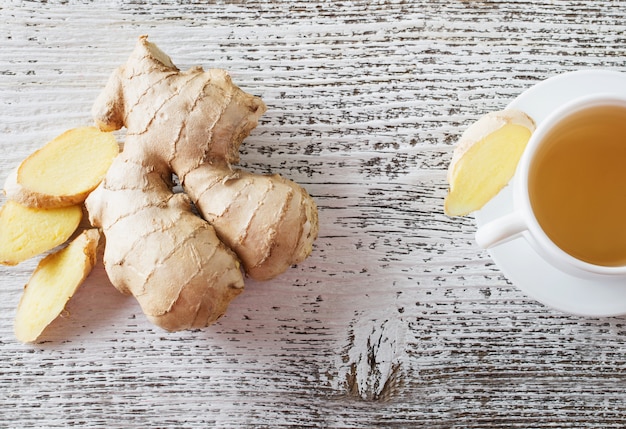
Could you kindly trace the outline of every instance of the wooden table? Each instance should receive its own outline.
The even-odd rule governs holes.
[[[523,1],[382,1],[378,2],[232,1],[197,6],[196,2],[26,2],[0,1],[0,181],[28,154],[68,128],[91,124],[90,107],[112,70],[126,60],[138,36],[146,33],[183,69],[196,65],[228,69],[240,87],[263,98],[269,109],[241,149],[242,167],[258,172],[277,172],[304,185],[319,204],[321,229],[311,258],[268,283],[250,281],[219,323],[204,330],[168,333],[147,323],[134,300],[115,291],[99,265],[37,345],[22,345],[13,338],[13,316],[23,288],[39,258],[0,270],[0,428],[60,427],[101,428],[262,427],[427,427],[431,428],[502,427],[624,427],[626,423],[626,322],[623,317],[597,318],[571,316],[537,303],[513,285],[474,240],[474,218],[447,218],[442,212],[447,164],[460,133],[481,114],[502,108],[524,90],[550,76],[587,67],[626,71],[626,1],[592,0]]]

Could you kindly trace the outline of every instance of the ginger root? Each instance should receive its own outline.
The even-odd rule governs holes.
[[[213,322],[225,313],[229,302],[243,290],[244,282],[239,263],[235,255],[220,242],[211,226],[192,212],[190,202],[186,194],[172,194],[172,184],[157,171],[132,159],[125,159],[124,152],[114,161],[104,182],[88,198],[86,202],[92,223],[102,228],[106,238],[104,257],[105,269],[112,284],[123,293],[134,295],[150,321],[170,331],[203,327]]]
[[[317,211],[308,194],[296,184],[278,175],[262,176],[239,170],[235,173],[226,165],[203,165],[184,176],[183,184],[203,216],[214,226],[220,239],[239,256],[248,275],[256,280],[269,280],[285,271],[289,266],[305,259],[312,251],[312,239],[317,233]]]
[[[113,160],[119,152],[119,146],[113,134],[100,131],[95,127],[81,127],[66,131],[26,158],[14,173],[10,175],[5,184],[5,193],[8,198],[29,207],[50,208],[65,207],[82,203],[90,192],[100,183]]]
[[[518,110],[510,109],[487,114],[471,125],[463,134],[454,152],[448,171],[449,192],[444,202],[444,212],[450,216],[463,216],[480,209],[498,193],[512,178],[525,147],[535,127],[535,123],[528,115]]]
[[[318,230],[317,209],[313,200],[299,185],[278,176],[263,176],[235,169],[230,165],[239,161],[239,145],[256,125],[266,106],[260,99],[241,91],[224,70],[195,68],[181,72],[166,54],[142,36],[127,62],[113,73],[93,107],[94,119],[101,130],[110,131],[126,126],[126,139],[123,151],[114,161],[103,182],[85,201],[93,225],[101,226],[106,237],[104,260],[106,270],[115,287],[136,297],[144,312],[152,322],[168,330],[177,330],[207,326],[223,315],[230,301],[242,291],[244,283],[241,267],[253,278],[269,279],[283,272],[291,265],[303,261],[310,253]],[[186,194],[172,194],[172,175],[177,176]],[[204,218],[193,215],[188,194]]]
[[[68,240],[78,227],[82,217],[82,207],[74,206],[50,209],[29,208],[9,199],[0,210],[0,263],[6,265],[16,265],[26,260],[52,249]]]
[[[96,255],[100,234],[97,229],[89,229],[84,231],[73,240],[69,245],[55,253],[49,255],[42,259],[33,273],[25,288],[17,309],[14,326],[14,331],[17,339],[24,343],[36,341],[47,326],[60,315],[68,301],[91,271],[96,261]]]

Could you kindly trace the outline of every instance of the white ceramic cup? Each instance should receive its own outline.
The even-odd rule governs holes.
[[[489,248],[517,238],[526,239],[539,255],[554,267],[574,276],[585,278],[596,278],[600,280],[607,277],[626,277],[626,266],[612,266],[596,265],[577,258],[567,253],[556,245],[543,230],[538,221],[533,210],[529,193],[529,172],[539,148],[547,142],[546,138],[553,129],[569,117],[586,109],[604,106],[616,106],[626,109],[626,98],[617,97],[609,94],[596,94],[576,99],[566,104],[550,114],[544,121],[540,123],[530,139],[518,165],[513,185],[514,211],[510,213],[481,226],[476,233],[476,242],[483,248]]]

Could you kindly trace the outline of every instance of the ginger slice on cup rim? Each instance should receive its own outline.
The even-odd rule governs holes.
[[[524,150],[535,128],[535,121],[523,111],[512,109],[488,113],[472,124],[462,135],[454,151],[448,170],[447,178],[449,185],[449,191],[444,203],[444,213],[449,216],[463,216],[480,209],[495,196],[511,180]]]

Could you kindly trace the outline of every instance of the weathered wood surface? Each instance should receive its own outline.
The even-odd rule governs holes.
[[[169,334],[146,323],[134,300],[115,292],[99,266],[60,318],[46,331],[43,344],[22,345],[13,340],[12,321],[22,288],[37,261],[0,269],[0,428],[46,427],[432,427],[623,427],[626,423],[626,319],[571,317],[532,301],[510,283],[473,240],[475,228],[472,218],[450,219],[442,214],[446,169],[455,140],[470,122],[485,112],[501,108],[527,87],[558,73],[595,66],[626,72],[626,1],[382,1],[378,2],[232,1],[207,4],[196,2],[18,2],[0,1],[0,180],[32,151],[67,128],[90,123],[89,108],[111,70],[125,61],[138,35],[147,34],[183,69],[193,65],[226,68],[242,88],[263,98],[270,108],[242,148],[242,165],[257,172],[276,171],[303,184],[320,204],[321,233],[311,258],[271,283],[250,282],[220,323],[206,330]]]

